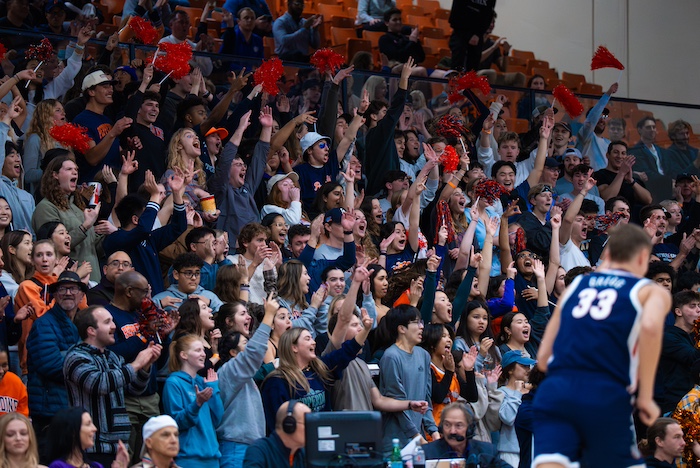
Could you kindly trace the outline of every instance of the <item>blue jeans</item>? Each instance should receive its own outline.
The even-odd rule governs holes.
[[[242,468],[245,455],[248,445],[246,444],[228,441],[222,441],[220,444],[221,459],[220,457],[220,468]]]

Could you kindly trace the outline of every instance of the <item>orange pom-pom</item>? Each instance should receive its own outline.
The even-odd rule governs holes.
[[[254,73],[253,78],[256,85],[261,84],[264,92],[266,92],[272,96],[276,96],[279,92],[279,89],[277,83],[284,73],[284,67],[281,60],[276,57],[268,60],[264,60],[260,66]]]
[[[591,70],[595,70],[605,68],[612,68],[620,70],[624,70],[625,66],[604,46],[599,46],[592,58],[591,65]]]
[[[91,139],[87,134],[87,128],[70,123],[66,123],[62,125],[54,125],[49,131],[51,137],[65,147],[71,148],[79,152],[84,154],[90,149],[89,142]]]
[[[192,58],[193,53],[192,48],[189,43],[185,41],[179,44],[173,44],[165,42],[158,45],[160,52],[154,61],[154,67],[164,73],[169,74],[172,78],[177,80],[182,78],[190,73],[190,67],[189,62]]]
[[[319,49],[311,56],[310,63],[315,67],[316,67],[321,74],[328,72],[332,73],[341,68],[345,61],[345,57],[331,49],[327,48]]]
[[[583,113],[584,108],[580,101],[576,97],[571,90],[561,84],[555,87],[553,91],[554,96],[562,105],[569,116],[573,118],[577,117]]]
[[[150,21],[138,16],[132,16],[129,20],[128,24],[134,33],[136,38],[144,44],[148,44],[155,45],[155,44],[159,38],[159,34],[157,30]]]

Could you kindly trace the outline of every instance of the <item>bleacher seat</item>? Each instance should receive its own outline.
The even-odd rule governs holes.
[[[434,27],[433,21],[428,17],[424,16],[412,15],[406,15],[405,18],[404,24],[420,27]]]
[[[318,13],[324,16],[324,18],[329,18],[332,16],[342,16],[346,15],[342,5],[334,4],[326,4],[320,3],[316,5],[316,9]]]
[[[530,51],[526,51],[514,49],[510,50],[513,56],[520,57],[526,60],[535,60],[535,56],[534,52]]]
[[[581,74],[577,74],[566,72],[562,72],[562,79],[566,82],[568,87],[573,91],[579,91],[580,87],[586,82],[585,76]]]

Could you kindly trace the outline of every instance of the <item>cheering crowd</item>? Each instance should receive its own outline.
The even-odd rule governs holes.
[[[88,53],[95,23],[80,16],[59,32],[69,10],[61,0],[46,3],[47,32],[67,35],[46,57],[22,57],[39,39],[7,37],[0,92],[0,414],[0,465],[5,466],[67,466],[220,467],[302,465],[303,429],[285,424],[309,411],[382,411],[384,428],[383,453],[418,436],[430,442],[445,438],[443,452],[479,453],[489,466],[529,467],[532,460],[532,400],[545,374],[533,367],[547,322],[569,283],[600,265],[613,226],[639,224],[654,245],[646,276],[674,294],[665,329],[654,397],[664,414],[692,419],[700,392],[700,351],[696,350],[695,322],[700,316],[700,158],[689,142],[692,126],[681,119],[669,124],[670,148],[656,145],[656,119],[647,116],[637,123],[638,141],[607,125],[614,85],[580,118],[572,118],[546,100],[521,102],[532,126],[525,134],[512,132],[503,117],[513,103],[496,91],[480,96],[465,88],[456,99],[414,78],[427,75],[450,77],[454,71],[425,70],[410,55],[392,64],[394,75],[359,76],[364,56],[348,57],[349,67],[323,72],[309,67],[279,81],[276,96],[232,58],[196,55],[215,47],[205,31],[198,31],[194,56],[182,77],[169,77],[146,60],[123,61],[119,45],[124,29]],[[282,59],[300,60],[314,42],[317,17],[298,24],[298,2],[292,0],[281,24],[243,7],[223,52],[244,56],[254,31],[275,35]],[[650,466],[697,465],[700,446],[684,442],[674,420],[661,418],[643,444]],[[160,2],[140,1],[131,14],[150,19],[169,43],[188,41],[190,17]],[[3,27],[26,26],[27,0],[8,0]],[[378,376],[371,374],[369,364],[379,364]]]

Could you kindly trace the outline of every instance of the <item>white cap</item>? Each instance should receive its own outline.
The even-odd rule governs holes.
[[[294,172],[291,172],[287,174],[277,174],[273,176],[268,180],[267,185],[267,194],[270,195],[271,191],[275,184],[286,178],[290,178],[292,180],[297,183],[299,179],[298,174]]]
[[[302,137],[300,142],[302,151],[302,156],[307,150],[307,149],[311,147],[316,143],[321,140],[326,140],[330,143],[331,140],[330,137],[324,136],[316,132],[309,132]]]
[[[172,427],[179,428],[176,422],[170,415],[159,415],[161,416],[152,417],[144,424],[142,432],[143,438],[144,440],[151,437],[155,433],[164,428],[168,427]]]
[[[81,88],[83,92],[84,91],[97,85],[108,82],[113,84],[117,82],[112,79],[111,75],[107,74],[100,70],[97,70],[87,75],[83,80]]]

